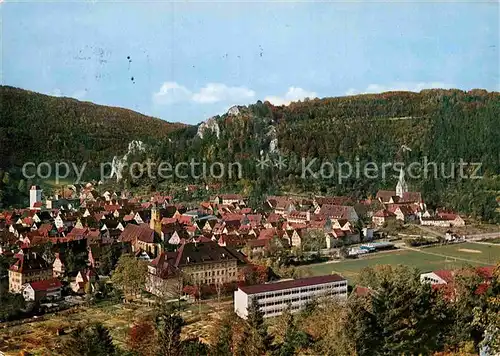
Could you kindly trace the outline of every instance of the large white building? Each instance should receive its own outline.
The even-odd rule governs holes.
[[[335,297],[343,300],[347,299],[347,280],[341,276],[336,274],[319,276],[279,282],[273,283],[239,287],[234,294],[234,311],[241,317],[247,319],[248,309],[254,298],[256,298],[265,317],[272,317],[280,315],[290,304],[293,312],[297,311],[303,307],[308,302],[319,297]]]

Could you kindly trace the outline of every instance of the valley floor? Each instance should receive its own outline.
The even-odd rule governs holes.
[[[312,275],[322,275],[334,273],[338,273],[346,277],[351,284],[359,272],[364,268],[383,264],[396,265],[400,264],[420,269],[423,272],[429,272],[434,270],[458,268],[469,265],[476,266],[481,266],[492,265],[500,260],[500,245],[469,242],[449,245],[419,248],[401,248],[398,250],[389,251],[382,253],[376,253],[353,260],[342,261],[335,263],[323,263],[302,267],[311,271]]]

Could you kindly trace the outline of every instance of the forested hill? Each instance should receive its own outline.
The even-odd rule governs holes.
[[[397,92],[308,100],[278,107],[265,102],[238,108],[238,114],[229,112],[210,120],[212,128],[217,123],[220,134],[218,139],[207,129],[201,140],[196,134],[196,130],[190,127],[171,133],[179,141],[188,142],[186,155],[202,155],[212,158],[234,158],[251,153],[257,154],[262,150],[266,151],[273,139],[282,154],[303,157],[317,157],[321,159],[351,159],[357,157],[380,161],[392,161],[399,157],[401,146],[406,145],[412,150],[410,156],[425,156],[438,161],[462,158],[469,161],[479,160],[493,171],[500,172],[500,93],[477,90],[466,92],[458,90],[424,90],[419,93],[407,92]],[[175,154],[184,154],[181,149]]]
[[[27,161],[73,161],[79,164],[84,161],[90,164],[110,160],[115,155],[125,153],[129,142],[133,140],[141,140],[147,143],[166,136],[171,131],[184,125],[174,124],[126,109],[93,104],[69,98],[50,96],[7,86],[0,86],[0,168],[18,167]]]
[[[427,201],[436,205],[447,202],[457,208],[469,211],[475,209],[475,215],[488,216],[496,207],[495,196],[500,196],[500,93],[481,90],[464,91],[458,90],[424,90],[419,93],[399,92],[307,100],[278,107],[266,102],[232,108],[228,113],[208,120],[201,139],[193,126],[172,132],[170,141],[165,141],[159,153],[161,159],[177,162],[193,157],[208,161],[238,161],[243,163],[247,180],[260,182],[263,190],[271,186],[290,191],[297,190],[327,194],[342,194],[371,195],[381,188],[394,188],[395,179],[349,179],[338,185],[336,177],[329,179],[300,179],[301,159],[317,158],[314,168],[318,169],[322,162],[355,161],[379,163],[401,161],[405,162],[422,161],[424,156],[430,161],[447,165],[446,172],[450,172],[449,164],[461,160],[482,163],[481,174],[485,174],[486,179],[467,182],[441,177],[434,180],[432,170],[428,178],[410,180],[410,189],[423,191]],[[273,167],[261,171],[255,164],[255,158],[259,158],[262,153],[270,155],[271,159],[278,154],[287,158],[287,168],[279,170]]]

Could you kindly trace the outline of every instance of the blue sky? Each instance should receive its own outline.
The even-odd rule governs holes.
[[[469,3],[389,2],[321,2],[237,2],[232,3],[200,2],[116,2],[112,1],[12,2],[6,0],[1,4],[2,20],[2,83],[53,95],[67,96],[102,104],[125,107],[170,121],[197,123],[213,115],[222,113],[235,104],[247,104],[267,99],[276,104],[283,104],[306,97],[322,97],[391,90],[419,90],[432,87],[481,88],[499,91],[499,6],[497,2]]]

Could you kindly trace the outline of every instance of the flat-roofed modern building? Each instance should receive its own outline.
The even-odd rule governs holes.
[[[334,297],[343,300],[347,299],[347,280],[341,276],[336,274],[319,276],[279,282],[273,283],[239,287],[234,294],[234,311],[241,317],[247,319],[248,309],[254,298],[256,298],[265,317],[272,317],[280,315],[287,307],[289,303],[293,312],[300,310],[307,302],[320,297]]]

